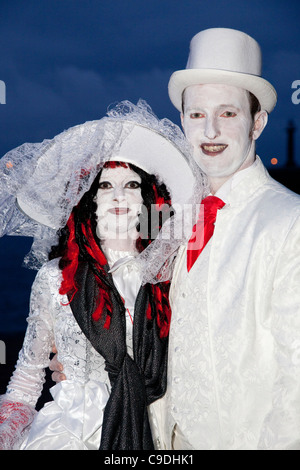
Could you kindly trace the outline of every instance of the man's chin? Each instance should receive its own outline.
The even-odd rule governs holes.
[[[218,179],[223,181],[228,179],[237,171],[234,167],[234,169],[228,168],[224,169],[208,167],[203,165],[203,167],[200,167],[201,169],[206,175],[209,179],[213,179],[216,180]]]

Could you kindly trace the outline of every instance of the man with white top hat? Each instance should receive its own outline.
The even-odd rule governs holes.
[[[300,449],[300,198],[271,178],[255,152],[255,141],[261,134],[276,103],[276,93],[272,85],[261,77],[261,51],[256,41],[242,32],[230,29],[215,28],[200,32],[192,39],[187,69],[175,72],[170,78],[169,93],[171,101],[180,112],[184,131],[193,148],[195,160],[208,176],[211,193],[203,202],[199,219],[188,245],[180,247],[174,270],[171,291],[172,318],[169,353],[168,388],[166,396],[154,404],[161,449],[205,449],[209,450],[276,449]],[[204,243],[197,243],[197,237],[204,231]]]

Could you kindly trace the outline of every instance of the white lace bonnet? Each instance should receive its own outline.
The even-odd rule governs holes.
[[[127,101],[120,103],[107,113],[107,117],[72,127],[53,138],[37,144],[25,144],[7,153],[0,161],[0,235],[18,235],[34,237],[34,241],[30,252],[24,260],[27,267],[37,269],[47,260],[50,247],[57,242],[57,230],[64,227],[74,206],[79,202],[83,194],[88,190],[104,163],[109,160],[117,160],[129,162],[156,176],[160,182],[164,182],[169,190],[178,218],[184,205],[201,201],[204,185],[204,178],[191,156],[190,148],[180,128],[167,119],[159,120],[145,101],[141,100],[135,105]],[[162,255],[162,242],[158,242],[143,255],[142,265],[144,272],[146,260],[150,263],[151,253],[157,257],[159,249],[161,258],[159,262],[160,266],[165,262],[166,252]],[[160,269],[157,264],[151,275]],[[168,252],[170,252],[170,240],[168,240]],[[172,252],[176,249],[172,242]]]

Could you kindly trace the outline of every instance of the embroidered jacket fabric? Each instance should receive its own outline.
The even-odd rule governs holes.
[[[299,355],[300,333],[300,198],[270,178],[259,159],[258,164],[231,192],[224,208],[218,212],[214,235],[188,274],[186,267],[186,247],[182,247],[177,257],[170,296],[172,309],[172,322],[170,331],[168,385],[166,396],[155,405],[165,419],[156,414],[162,447],[168,449],[300,449],[300,366]]]

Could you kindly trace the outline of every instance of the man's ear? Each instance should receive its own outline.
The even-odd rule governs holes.
[[[253,140],[257,140],[263,131],[268,121],[268,114],[265,110],[261,110],[255,114],[254,123],[254,125],[252,131],[252,136]]]

